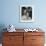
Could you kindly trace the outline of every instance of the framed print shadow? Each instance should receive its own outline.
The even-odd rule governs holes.
[[[34,20],[34,6],[32,5],[21,5],[20,8],[20,22],[33,22]]]

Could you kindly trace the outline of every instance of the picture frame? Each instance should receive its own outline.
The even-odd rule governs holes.
[[[34,6],[32,5],[20,5],[20,22],[34,22]]]

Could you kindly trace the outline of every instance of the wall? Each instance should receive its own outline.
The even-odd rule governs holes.
[[[46,22],[45,21],[46,19],[46,15],[45,11],[46,13],[46,8],[45,3],[46,5],[46,0],[1,0],[1,9],[0,22],[0,26],[2,24],[6,26],[10,24],[12,24],[17,28],[25,28],[34,27],[38,27],[39,25],[43,27],[46,27]],[[19,10],[20,6],[19,8],[20,5],[33,5],[34,7],[34,11],[35,21],[30,23],[21,23],[19,19],[20,15]]]
[[[46,12],[45,14],[46,10],[46,5],[45,7],[46,1],[44,0],[1,0],[1,9],[0,22],[0,26],[2,24],[6,26],[10,24],[12,24],[17,28],[25,28],[34,27],[38,27],[39,25],[43,27],[46,27],[45,24],[46,24],[45,19],[46,21]],[[20,15],[19,10],[20,6],[19,8],[20,5],[33,5],[34,7],[34,11],[35,21],[30,23],[21,23],[19,19]]]

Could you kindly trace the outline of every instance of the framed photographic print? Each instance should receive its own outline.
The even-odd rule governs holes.
[[[21,5],[20,8],[20,22],[33,22],[34,20],[34,6],[32,5]]]

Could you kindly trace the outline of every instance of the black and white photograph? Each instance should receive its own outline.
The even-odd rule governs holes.
[[[33,11],[33,7],[32,6],[22,5],[20,8],[20,21],[23,22],[32,22],[33,18],[33,13],[34,15]]]

